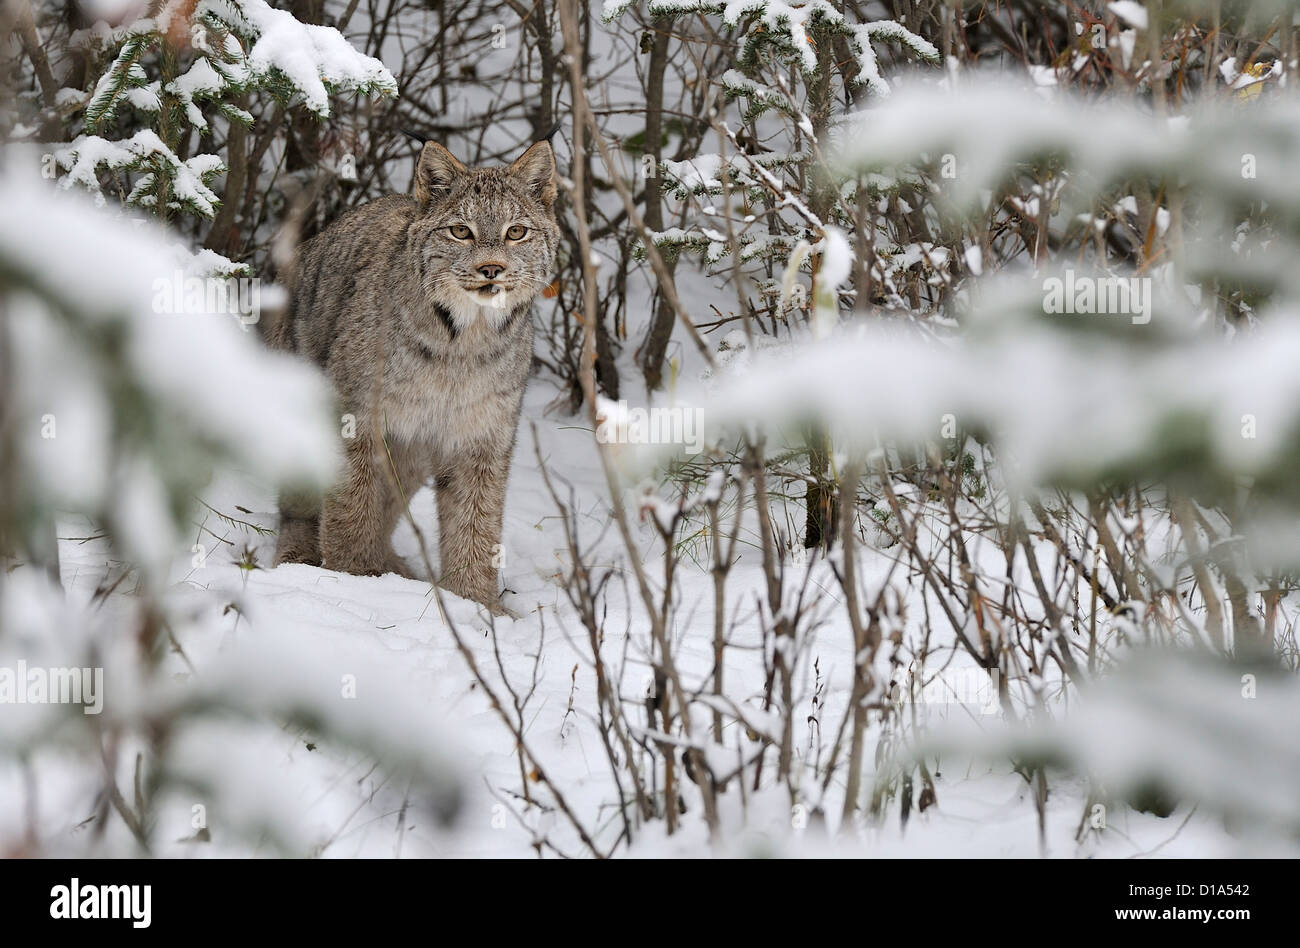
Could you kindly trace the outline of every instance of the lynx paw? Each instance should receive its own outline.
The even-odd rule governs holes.
[[[392,573],[407,579],[418,580],[422,578],[408,566],[404,560],[394,554],[385,564],[383,571],[385,573]]]
[[[442,584],[443,589],[456,595],[482,605],[495,617],[507,617],[518,620],[518,614],[507,608],[501,602],[501,594],[495,591],[482,588],[465,588],[453,582]]]
[[[498,598],[493,604],[483,603],[493,616],[499,618],[509,618],[517,622],[521,617],[519,613],[503,605]]]
[[[331,557],[321,564],[324,568],[359,576],[378,576],[393,574],[409,579],[418,579],[406,564],[395,554],[381,561],[370,561]]]
[[[281,522],[273,564],[277,566],[284,564],[303,564],[315,566],[321,566],[321,555],[318,524],[312,520],[299,519],[284,517]]]
[[[323,564],[320,555],[313,547],[294,544],[283,544],[276,552],[272,566],[279,566],[285,564],[302,564],[319,567]]]

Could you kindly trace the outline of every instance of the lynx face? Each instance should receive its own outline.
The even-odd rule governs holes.
[[[549,144],[540,141],[508,168],[469,169],[435,142],[425,145],[416,174],[416,196],[422,214],[409,233],[420,243],[422,281],[431,299],[448,311],[458,331],[466,331],[479,317],[495,328],[504,324],[516,308],[536,297],[553,273],[559,233],[554,216],[554,160]]]

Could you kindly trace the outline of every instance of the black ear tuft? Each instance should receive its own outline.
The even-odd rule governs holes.
[[[549,141],[539,141],[530,146],[509,168],[509,173],[524,182],[529,189],[548,207],[553,204],[557,194],[555,178],[556,171],[554,156]]]
[[[424,145],[417,163],[415,178],[415,192],[417,200],[423,205],[428,203],[434,196],[449,189],[456,178],[466,173],[468,169],[443,146],[431,141]]]

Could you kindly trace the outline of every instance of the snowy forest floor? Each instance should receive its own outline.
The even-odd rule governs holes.
[[[532,856],[541,836],[567,855],[584,853],[577,835],[552,805],[549,791],[532,781],[531,792],[544,806],[526,807],[514,741],[469,671],[446,624],[452,621],[499,694],[502,669],[519,692],[528,692],[536,662],[536,688],[524,709],[526,739],[571,808],[597,841],[609,848],[622,830],[614,805],[617,794],[597,725],[595,683],[584,634],[556,579],[568,555],[533,451],[533,426],[549,468],[572,487],[595,562],[618,563],[624,552],[604,513],[603,481],[590,432],[578,421],[544,413],[554,393],[544,379],[531,380],[509,488],[504,541],[506,601],[522,618],[495,622],[498,663],[483,609],[446,594],[444,618],[427,584],[392,576],[363,578],[300,565],[245,570],[237,564],[248,544],[261,565],[271,562],[275,537],[208,517],[203,526],[229,542],[201,541],[213,550],[199,569],[188,556],[178,557],[166,597],[174,614],[187,616],[161,674],[202,678],[206,663],[241,641],[279,637],[303,654],[304,669],[271,669],[271,674],[349,675],[360,664],[385,672],[381,678],[357,676],[356,687],[402,688],[445,726],[430,736],[456,764],[464,793],[459,814],[449,825],[437,825],[362,752],[319,743],[311,733],[270,725],[209,735],[229,784],[224,799],[246,801],[251,811],[289,813],[304,832],[287,848],[326,857],[443,856]],[[895,805],[880,823],[833,835],[794,821],[784,786],[720,795],[721,834],[712,848],[698,811],[684,814],[679,832],[667,837],[662,819],[638,826],[630,855],[1055,856],[1226,856],[1243,854],[1243,841],[1185,804],[1165,819],[1128,810],[1112,815],[1105,837],[1076,842],[1085,789],[1066,780],[1053,781],[1041,846],[1033,790],[1008,764],[935,761],[939,803],[903,822]],[[203,799],[172,792],[158,811],[157,856],[276,855],[286,850],[275,841],[232,831],[248,814],[207,812],[208,838],[197,842],[190,817]],[[812,716],[817,674],[825,678],[817,717],[830,733],[844,706],[852,640],[841,610],[829,610],[812,643],[797,701]],[[60,523],[60,557],[65,587],[72,601],[109,612],[126,606],[128,581],[101,606],[89,606],[96,590],[122,576],[123,565],[111,560],[102,540],[85,540],[88,523]],[[711,579],[706,569],[686,562],[681,575],[684,622],[677,626],[683,674],[696,682],[706,679],[712,662]],[[621,692],[628,704],[641,705],[647,682],[648,633],[621,589],[612,590],[606,620],[606,655],[623,656]],[[40,831],[53,852],[81,831],[94,806],[93,788],[71,781],[61,798],[39,800]],[[756,630],[740,622],[731,638],[727,692],[733,700],[754,705],[763,683]],[[254,484],[228,478],[202,497],[213,509],[274,530],[274,497]],[[763,583],[757,558],[743,555],[731,582],[737,600],[754,601]],[[433,493],[426,488],[413,499],[412,513],[437,554]],[[813,562],[810,584],[837,602],[839,591],[824,563]],[[420,563],[417,537],[403,524],[394,545],[413,567]],[[118,824],[105,831],[106,851],[130,851],[130,835]],[[812,724],[796,741],[798,755],[819,753]],[[866,549],[864,571],[886,569],[887,553]],[[927,716],[968,715],[965,706],[926,705]],[[44,779],[61,766],[54,755],[36,762]],[[6,798],[19,792],[17,773],[0,780]],[[641,524],[648,558],[658,543],[648,526]],[[732,733],[728,747],[746,744],[745,734]]]

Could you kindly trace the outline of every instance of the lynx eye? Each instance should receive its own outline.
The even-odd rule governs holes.
[[[510,226],[506,232],[506,237],[511,240],[522,240],[528,233],[528,228],[523,225],[517,224]]]
[[[473,232],[469,227],[463,224],[455,224],[448,228],[450,235],[457,240],[468,240],[473,238]]]

